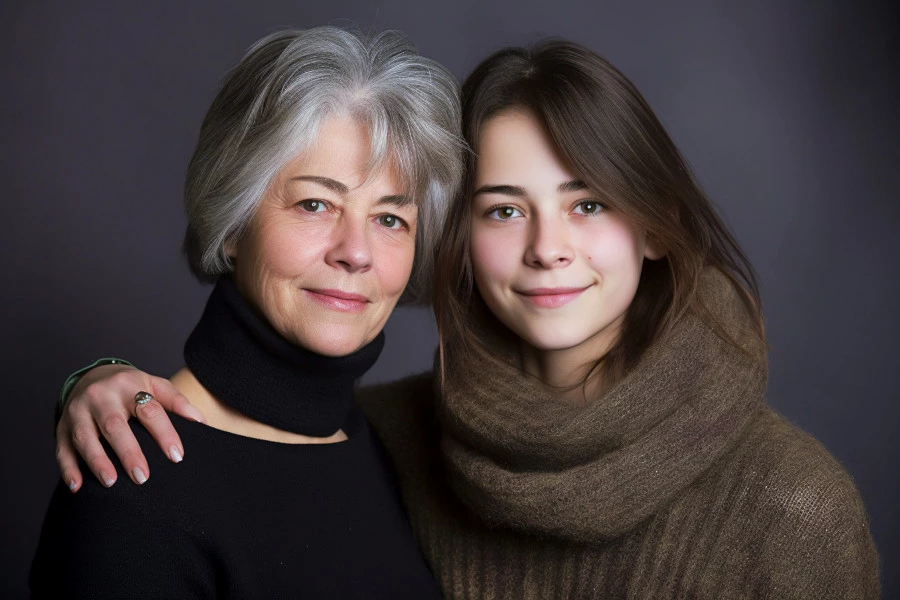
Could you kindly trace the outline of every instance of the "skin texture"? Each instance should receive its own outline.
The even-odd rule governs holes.
[[[664,254],[648,236],[621,216],[603,206],[579,180],[559,154],[542,123],[532,113],[522,110],[503,111],[484,125],[479,141],[477,174],[472,209],[471,254],[476,285],[484,301],[501,322],[520,337],[524,369],[546,382],[563,388],[579,384],[597,358],[603,356],[617,340],[626,309],[635,296],[644,259],[656,260]],[[570,291],[565,294],[553,294],[549,291]]]
[[[367,129],[349,117],[337,116],[322,122],[315,145],[283,166],[268,188],[246,233],[226,248],[235,263],[234,281],[242,294],[283,337],[298,345],[323,355],[338,356],[352,353],[374,339],[384,325],[408,282],[414,258],[417,206],[405,196],[401,180],[391,167],[376,173],[368,173],[369,138]],[[77,383],[57,428],[57,460],[64,480],[74,493],[83,483],[75,452],[83,456],[94,475],[107,486],[115,484],[117,473],[98,440],[104,435],[134,482],[141,484],[150,476],[147,462],[126,421],[135,415],[147,428],[173,462],[180,462],[186,451],[166,414],[166,410],[239,434],[288,443],[326,443],[347,439],[342,432],[328,438],[310,438],[284,432],[255,422],[227,408],[207,392],[186,368],[179,371],[170,382],[128,367],[116,365],[94,369]],[[149,391],[156,399],[137,407],[132,400],[136,390]],[[333,296],[354,294],[356,300]]]
[[[325,120],[313,148],[284,165],[263,197],[248,232],[227,249],[235,264],[235,281],[242,294],[281,335],[293,343],[325,356],[349,355],[371,341],[381,331],[409,280],[414,254],[416,205],[404,196],[400,181],[390,169],[366,180],[366,164],[369,157],[368,130],[348,117]],[[334,302],[311,290],[336,290],[365,297],[363,302]]]

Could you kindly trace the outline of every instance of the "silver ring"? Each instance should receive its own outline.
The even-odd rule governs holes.
[[[139,391],[134,395],[134,400],[137,405],[143,405],[149,402],[154,399],[153,395],[147,392],[143,391]]]

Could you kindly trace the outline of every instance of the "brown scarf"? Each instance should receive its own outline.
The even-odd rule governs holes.
[[[558,393],[523,373],[514,359],[497,368],[485,368],[474,354],[463,351],[450,340],[446,347],[443,383],[437,411],[444,430],[441,446],[453,490],[473,511],[488,522],[538,535],[588,543],[618,537],[661,509],[733,447],[762,404],[767,375],[765,357],[752,333],[748,313],[732,284],[719,271],[704,272],[691,310],[644,354],[638,365],[614,386],[582,407],[558,400]],[[744,352],[723,339],[701,314],[712,315]],[[514,350],[507,346],[493,349],[500,355],[511,356]]]

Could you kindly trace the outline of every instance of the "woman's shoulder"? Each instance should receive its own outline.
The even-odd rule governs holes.
[[[849,597],[878,597],[878,558],[869,528],[869,522],[863,501],[850,475],[820,442],[773,411],[766,409],[755,422],[727,462],[725,469],[736,475],[735,480],[741,489],[742,517],[746,522],[746,543],[755,545],[773,583],[778,583],[787,589],[799,589],[802,585],[835,593],[838,589],[855,590]]]

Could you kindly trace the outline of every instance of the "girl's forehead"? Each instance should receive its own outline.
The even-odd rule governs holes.
[[[528,185],[544,188],[549,185],[553,187],[579,179],[558,150],[541,122],[528,112],[515,111],[498,115],[487,122],[480,137],[476,161],[476,186],[490,184],[495,185],[517,183],[527,187]]]

